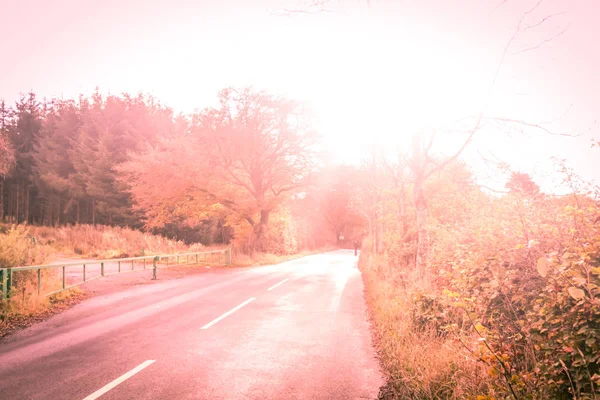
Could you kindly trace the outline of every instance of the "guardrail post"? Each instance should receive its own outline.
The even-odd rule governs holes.
[[[101,275],[103,278],[105,274],[104,271],[104,264],[105,263],[101,262]]]
[[[1,288],[3,298],[6,298],[6,285],[5,274],[6,274],[4,269],[0,269],[0,290]]]
[[[121,263],[122,262],[118,261],[118,273],[122,272],[121,271]]]
[[[226,262],[227,266],[231,266],[232,264],[232,252],[231,248],[228,248],[226,252]]]
[[[198,264],[198,253],[196,253],[195,257],[196,255],[196,264]]]
[[[160,257],[156,256],[153,259],[153,278],[151,279],[155,280],[157,279],[156,274],[157,276],[157,262],[159,258]]]
[[[83,264],[83,280],[85,283],[86,279],[86,266],[87,265]]]
[[[37,273],[38,280],[37,289],[38,296],[40,295],[41,291],[41,268],[38,268]]]
[[[11,277],[12,272],[10,268],[6,269],[4,269],[0,270],[3,273],[0,275],[0,279],[2,284],[2,290],[4,298],[4,299],[8,299],[10,297]]]

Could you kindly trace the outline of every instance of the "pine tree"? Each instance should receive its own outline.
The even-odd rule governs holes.
[[[34,145],[36,141],[41,127],[44,114],[44,107],[36,98],[35,93],[31,92],[26,95],[22,95],[20,99],[16,104],[14,128],[9,131],[9,138],[15,150],[16,160],[15,167],[7,183],[9,194],[9,214],[12,220],[17,223],[30,221],[30,212],[32,200],[30,191],[33,179],[33,171],[34,161],[33,157]]]
[[[60,212],[66,216],[65,222],[80,222],[79,213],[79,203],[85,196],[85,189],[70,177],[75,173],[72,159],[72,146],[78,139],[81,124],[79,110],[73,101],[57,101],[48,110],[40,131],[38,139],[34,146],[34,181],[37,187],[42,191],[42,195],[47,201],[51,202],[54,195],[64,199]]]

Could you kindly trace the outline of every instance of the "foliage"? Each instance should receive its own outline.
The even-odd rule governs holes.
[[[268,233],[271,213],[280,208],[288,207],[297,193],[305,189],[316,166],[315,148],[318,138],[310,126],[308,114],[300,103],[249,88],[238,90],[229,88],[219,92],[218,106],[187,115],[176,115],[151,96],[126,94],[103,96],[97,91],[90,97],[80,96],[76,99],[56,99],[40,101],[33,92],[22,95],[12,109],[2,101],[0,105],[0,173],[5,175],[0,190],[0,221],[52,226],[67,224],[99,224],[147,229],[189,242],[201,241],[206,244],[240,242],[250,224],[250,234],[241,246],[246,249],[264,247],[264,251],[288,252],[307,241],[299,237],[282,237],[283,228],[275,227],[276,233]],[[283,248],[277,241],[286,243]]]
[[[48,251],[36,241],[34,237],[30,235],[30,230],[23,226],[11,226],[7,228],[3,228],[4,232],[0,234],[0,268],[7,268],[25,265],[30,265],[44,262],[48,256]]]
[[[411,279],[405,280],[401,271],[387,260],[385,256],[375,255],[366,245],[361,252],[359,263],[365,284],[365,294],[373,324],[374,336],[380,361],[387,376],[387,385],[381,389],[380,399],[470,399],[487,390],[490,380],[484,368],[471,360],[465,350],[457,347],[454,339],[445,335],[440,335],[437,326],[442,320],[437,321],[423,319],[431,317],[436,320],[439,315],[431,313],[423,314],[416,307],[431,307],[443,315],[442,309],[434,298],[421,296],[417,287],[412,286],[415,275],[411,272]],[[408,285],[398,285],[402,281]]]
[[[471,175],[464,167],[449,165],[446,170],[432,175],[425,188],[428,204],[431,245],[427,271],[433,284],[421,286],[415,277],[414,262],[415,220],[410,218],[404,235],[398,235],[401,218],[397,207],[385,207],[384,228],[387,232],[385,259],[377,261],[368,269],[369,279],[374,281],[366,287],[374,299],[371,309],[375,314],[390,301],[403,302],[402,310],[395,318],[412,321],[397,340],[420,335],[433,335],[434,346],[444,346],[462,357],[466,357],[472,368],[484,368],[486,373],[470,385],[477,390],[462,398],[501,399],[592,399],[598,396],[599,363],[600,301],[600,204],[594,197],[598,190],[582,183],[573,175],[564,178],[576,192],[565,196],[549,196],[542,193],[528,175],[513,175],[509,181],[510,194],[502,196],[487,196],[473,183]],[[408,373],[408,366],[398,372],[399,363],[383,362],[390,375],[391,390],[401,394],[391,398],[435,398],[429,394],[422,394],[423,386],[408,390],[395,376]],[[384,291],[394,300],[387,300],[377,291]],[[402,360],[404,355],[394,352],[393,356]],[[566,167],[562,173],[572,174]]]
[[[132,185],[132,194],[140,209],[146,212],[148,226],[161,226],[168,221],[172,212],[180,216],[186,216],[188,221],[219,213],[228,215],[229,224],[238,226],[243,221],[253,229],[247,245],[262,250],[269,251],[268,228],[271,213],[289,199],[292,194],[306,186],[307,180],[315,165],[313,146],[317,138],[308,123],[306,115],[297,103],[248,88],[243,90],[225,89],[219,94],[219,107],[206,109],[192,116],[188,134],[165,137],[154,146],[149,146],[145,152],[131,155],[131,160],[118,168],[126,177],[121,181]]]
[[[38,264],[44,263],[50,255],[51,249],[37,242],[26,227],[20,226],[11,226],[7,228],[2,227],[3,232],[0,235],[0,268],[7,268],[25,265]],[[24,271],[17,274],[13,274],[13,280],[12,285],[19,288],[19,292],[22,297],[22,301],[14,305],[4,300],[4,294],[0,294],[0,337],[2,334],[3,328],[10,316],[20,315],[24,312],[29,312],[47,303],[46,299],[38,297],[35,283],[37,278],[34,271]],[[44,278],[48,285],[50,281],[47,271],[44,271]]]

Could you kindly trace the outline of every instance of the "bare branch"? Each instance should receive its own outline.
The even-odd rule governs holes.
[[[541,124],[531,123],[521,120],[503,117],[486,117],[486,119],[494,122],[498,122],[506,124],[515,124],[540,130],[550,135],[556,136],[573,137],[579,137],[581,134],[571,134],[551,131],[551,130]]]
[[[546,39],[534,46],[525,49],[519,52],[520,53],[522,53],[538,49],[539,48],[545,44],[553,40],[554,40],[565,33],[570,27],[570,25],[559,32],[555,35],[551,37]],[[519,54],[518,53],[514,53],[517,54]]]
[[[463,142],[462,146],[451,156],[441,163],[437,164],[435,168],[433,168],[430,172],[425,175],[425,178],[427,178],[437,171],[442,169],[449,164],[457,159],[467,146],[471,142],[474,135],[480,128],[483,116],[483,112],[481,112],[477,118],[475,125],[471,130],[468,135],[467,139]]]
[[[554,13],[549,15],[545,17],[537,23],[533,25],[529,25],[524,28],[523,31],[524,32],[528,30],[536,28],[540,26],[545,22],[550,19],[557,16],[562,15],[567,13],[567,11],[562,11],[560,12]]]
[[[485,185],[481,184],[477,185],[482,188],[490,191],[496,193],[503,194],[507,194],[511,192],[507,191],[497,190]]]
[[[290,17],[294,15],[313,15],[325,12],[333,12],[325,7],[332,1],[330,0],[314,0],[302,8],[285,8],[279,11],[268,11],[271,15],[278,16],[286,16]]]
[[[503,0],[494,8],[494,12],[495,11],[501,7],[509,1],[510,0]]]

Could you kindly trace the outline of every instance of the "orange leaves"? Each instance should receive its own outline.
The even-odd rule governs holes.
[[[537,270],[540,275],[541,276],[545,278],[547,275],[550,265],[550,260],[546,257],[540,257],[537,262]]]

